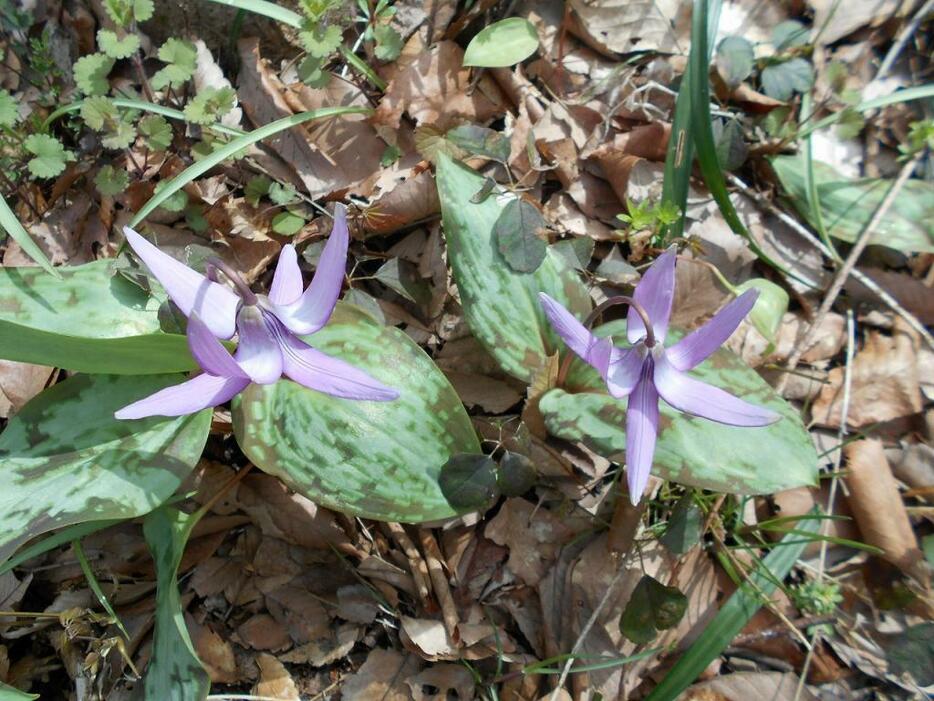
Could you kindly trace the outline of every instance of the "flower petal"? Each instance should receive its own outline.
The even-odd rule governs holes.
[[[634,506],[638,504],[645,490],[652,467],[657,436],[659,416],[658,395],[652,380],[652,359],[647,357],[640,379],[628,399],[626,422],[626,454],[627,480],[631,502]]]
[[[124,234],[131,247],[162,285],[171,299],[187,317],[195,310],[215,336],[226,339],[233,336],[235,329],[235,319],[240,299],[236,294],[224,286],[211,281],[174,258],[163,252],[139,234],[128,227],[124,227]]]
[[[608,370],[614,356],[614,349],[611,338],[598,338],[587,329],[574,315],[558,302],[546,294],[539,292],[539,298],[548,320],[556,332],[573,352],[597,370],[606,382]]]
[[[192,354],[202,369],[212,375],[223,377],[233,377],[248,378],[247,374],[243,371],[229,352],[202,321],[196,312],[192,312],[188,320],[187,337],[189,347]]]
[[[780,415],[768,409],[749,403],[719,388],[695,379],[675,368],[663,354],[655,361],[654,380],[658,393],[671,406],[683,412],[728,425],[751,427],[768,425],[780,419]]]
[[[749,289],[724,307],[705,324],[680,340],[665,351],[668,360],[677,370],[686,371],[695,367],[717,350],[732,334],[740,323],[752,309],[758,296],[758,290]]]
[[[269,325],[276,323],[275,319],[268,317],[256,306],[244,305],[237,316],[237,329],[239,336],[239,343],[235,356],[236,362],[254,383],[261,384],[269,384],[277,381],[282,376],[283,370],[282,351]]]
[[[229,400],[245,388],[249,383],[249,379],[220,377],[207,374],[202,374],[180,384],[168,387],[117,411],[114,415],[116,419],[136,419],[154,416],[179,416],[194,413],[203,409],[219,405]]]
[[[398,398],[399,392],[383,384],[365,372],[340,359],[335,358],[309,346],[280,326],[276,335],[283,350],[284,372],[287,377],[306,387],[333,396],[357,400],[390,401]]]
[[[633,294],[633,298],[647,313],[657,340],[662,343],[666,337],[674,294],[675,280],[676,248],[672,246],[647,269]],[[634,344],[646,335],[645,325],[637,312],[630,306],[627,319],[627,336],[630,342]]]
[[[305,335],[313,333],[324,326],[333,311],[340,293],[344,279],[349,237],[345,209],[341,204],[336,207],[333,227],[310,285],[296,301],[276,308],[276,315],[289,330],[296,334]]]
[[[301,297],[303,290],[303,282],[301,272],[297,260],[297,254],[294,245],[288,244],[282,248],[279,257],[268,296],[270,301],[276,305],[287,305],[297,301]]]
[[[614,347],[612,350],[606,380],[609,392],[613,397],[618,399],[628,396],[634,389],[640,378],[643,365],[643,358],[638,347],[623,349]]]

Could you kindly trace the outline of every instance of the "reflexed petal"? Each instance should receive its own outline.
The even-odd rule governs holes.
[[[296,334],[305,335],[313,333],[324,326],[333,311],[340,293],[344,279],[349,238],[345,208],[339,204],[335,211],[335,219],[331,234],[319,260],[318,266],[309,286],[298,300],[284,306],[278,305],[275,311],[277,316],[289,330]]]
[[[677,370],[686,371],[695,367],[722,346],[753,307],[758,296],[758,290],[750,289],[732,301],[722,309],[705,324],[679,341],[665,351],[667,359]]]
[[[637,347],[626,349],[621,349],[613,347],[606,379],[608,390],[612,396],[619,399],[629,395],[633,390],[639,380],[643,365],[643,358]]]
[[[658,395],[652,381],[652,359],[647,358],[639,381],[628,399],[626,422],[626,464],[627,480],[631,501],[634,506],[638,504],[645,490],[652,467],[657,436],[659,416]]]
[[[399,392],[383,384],[365,372],[340,359],[335,358],[309,346],[279,326],[277,336],[283,350],[284,372],[287,377],[304,386],[333,396],[358,400],[390,401],[399,397]]]
[[[239,343],[235,356],[237,363],[253,382],[260,384],[270,384],[280,379],[283,369],[282,351],[269,325],[276,323],[274,319],[264,317],[263,312],[256,306],[243,306],[237,316],[237,329],[239,336]]]
[[[236,314],[240,299],[235,293],[222,285],[211,281],[174,258],[163,252],[139,234],[128,227],[124,227],[124,233],[128,242],[136,253],[166,290],[167,294],[186,316],[190,316],[193,311],[197,312],[214,335],[226,339],[234,335]]]
[[[675,278],[676,250],[673,245],[652,264],[636,287],[633,296],[636,302],[645,309],[652,324],[654,333],[659,342],[663,342],[666,337],[674,294]],[[635,343],[646,335],[645,325],[638,313],[630,307],[627,319],[627,335],[630,343]]]
[[[539,293],[539,298],[546,315],[549,321],[556,332],[573,352],[597,370],[606,381],[609,366],[614,356],[614,349],[610,338],[598,338],[593,334],[569,311],[565,307],[545,293]]]
[[[297,301],[301,297],[303,290],[303,282],[301,272],[297,260],[297,255],[294,245],[288,244],[281,250],[268,297],[273,304],[280,305],[287,305]]]
[[[201,320],[197,313],[193,312],[188,321],[187,336],[188,344],[192,354],[202,369],[214,376],[247,378],[246,374],[240,367],[230,353]]]
[[[153,416],[179,416],[194,413],[203,409],[219,405],[229,400],[245,388],[249,383],[248,378],[231,378],[219,377],[207,374],[202,374],[180,384],[168,387],[119,410],[114,414],[116,419],[135,419]]]
[[[773,423],[781,418],[778,414],[768,409],[750,403],[738,398],[719,388],[695,379],[675,369],[663,354],[655,361],[654,380],[658,393],[671,406],[683,412],[728,425],[750,427],[763,426]]]

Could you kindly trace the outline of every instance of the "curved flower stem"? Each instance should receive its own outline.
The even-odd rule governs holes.
[[[216,256],[212,256],[206,259],[206,273],[208,278],[217,283],[217,271],[222,272],[236,288],[244,303],[248,305],[256,305],[258,300],[256,296],[243,279],[240,274],[225,262]]]

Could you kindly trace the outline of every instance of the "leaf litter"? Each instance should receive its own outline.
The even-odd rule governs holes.
[[[360,37],[384,90],[336,59],[320,85],[303,82],[296,31],[244,12],[230,36],[231,12],[207,2],[180,4],[192,48],[193,91],[235,89],[236,103],[218,121],[245,131],[297,113],[334,105],[374,107],[373,115],[346,115],[281,132],[191,183],[147,220],[148,231],[165,251],[196,269],[212,253],[264,289],[283,244],[303,246],[303,268],[313,270],[330,223],[319,211],[329,201],[351,201],[352,260],[346,296],[385,324],[399,327],[434,357],[496,459],[474,512],[438,525],[381,524],[327,510],[250,466],[230,439],[230,415],[217,411],[205,455],[176,494],[182,510],[209,509],[190,535],[178,568],[184,625],[215,692],[285,699],[473,699],[646,698],[781,535],[799,533],[817,506],[835,515],[780,587],[733,640],[726,640],[682,699],[919,697],[930,678],[930,564],[932,473],[931,348],[871,289],[851,278],[831,312],[817,313],[838,267],[795,228],[825,229],[844,256],[894,181],[916,111],[906,103],[886,107],[811,140],[818,162],[808,177],[797,110],[812,83],[825,99],[820,115],[851,113],[856,102],[920,83],[928,37],[897,50],[892,75],[878,76],[865,58],[841,76],[847,57],[890,54],[922,10],[909,3],[856,3],[844,13],[818,1],[765,10],[744,0],[723,5],[713,89],[733,147],[722,165],[769,197],[782,217],[735,191],[731,198],[751,236],[779,266],[767,266],[731,228],[698,177],[690,181],[672,324],[696,329],[753,277],[777,284],[789,294],[772,337],[745,320],[727,345],[774,384],[784,374],[783,396],[794,401],[822,453],[822,485],[755,497],[725,496],[653,479],[647,512],[629,512],[614,458],[546,434],[536,399],[562,369],[541,367],[529,395],[472,334],[449,265],[432,168],[438,153],[452,154],[516,193],[494,231],[502,265],[528,275],[564,243],[594,302],[631,290],[661,250],[663,177],[677,91],[690,43],[690,3],[599,0],[477,4],[469,9],[400,0],[383,24],[399,34],[399,56],[388,60]],[[102,526],[81,537],[81,548],[119,622],[103,610],[70,538],[7,569],[0,580],[0,682],[50,698],[129,699],[141,685],[136,673],[153,663],[158,577],[140,519]],[[58,266],[117,256],[120,231],[158,186],[197,159],[210,127],[152,122],[124,150],[109,151],[92,130],[55,129],[68,151],[35,137],[21,166],[41,180],[4,181],[4,196],[44,254]],[[875,229],[858,268],[925,324],[931,320],[930,164],[900,192],[894,214]],[[517,67],[465,67],[464,49],[481,30],[502,19],[529,21],[538,49]],[[33,32],[90,55],[94,28],[114,25],[104,10],[79,5],[27,18]],[[65,371],[0,360],[0,414],[6,421]],[[46,118],[54,107],[9,37],[0,82],[16,98],[20,115]],[[139,32],[153,56],[179,22],[159,7]],[[105,193],[86,163],[104,153],[133,183]],[[98,70],[91,76],[60,74],[62,101],[110,87]],[[128,59],[109,77],[112,84],[143,92],[152,88]],[[532,478],[506,490],[506,454],[532,464]],[[10,237],[3,242],[3,267],[32,265],[29,252]],[[803,21],[807,40],[775,44],[775,25]],[[627,520],[640,523],[627,557],[613,549]],[[801,363],[792,375],[781,370],[797,350]],[[138,68],[159,84],[148,58]]]

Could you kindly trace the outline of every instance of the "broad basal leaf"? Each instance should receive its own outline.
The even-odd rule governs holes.
[[[502,67],[511,66],[521,62],[533,54],[539,46],[539,38],[534,26],[527,19],[514,17],[498,21],[480,31],[469,43],[464,53],[463,66]]]
[[[581,317],[590,312],[591,304],[587,291],[577,274],[561,255],[549,249],[535,272],[523,273],[511,269],[500,252],[493,228],[508,204],[517,200],[515,194],[495,191],[478,203],[470,199],[484,186],[485,178],[442,153],[437,162],[437,180],[449,257],[467,320],[475,337],[484,345],[505,371],[528,382],[545,359],[561,346],[546,321],[537,296],[544,291]]]
[[[884,197],[892,181],[884,179],[846,179],[825,163],[814,162],[814,175],[823,223],[831,236],[853,242],[867,225]],[[908,180],[898,194],[893,205],[875,230],[870,242],[906,252],[934,252],[934,190],[929,183],[918,180]],[[802,156],[778,156],[771,159],[771,163],[796,208],[816,229],[816,217],[807,204],[805,172],[805,162]]]
[[[143,684],[146,699],[177,699],[187,701],[204,701],[210,689],[210,679],[196,654],[185,623],[178,587],[177,574],[186,544],[198,515],[187,515],[173,508],[164,507],[155,511],[146,518],[144,525],[144,535],[156,563],[157,577],[156,615],[152,655],[146,670]]]
[[[652,471],[661,477],[683,484],[727,493],[760,494],[816,483],[818,460],[814,446],[795,409],[775,393],[773,389],[738,357],[722,348],[689,374],[758,405],[765,406],[781,414],[781,420],[769,426],[752,428],[728,426],[675,411],[662,400],[658,442]],[[582,441],[604,456],[624,462],[626,400],[617,400],[609,396],[596,372],[579,362],[574,362],[566,386],[578,393],[555,389],[545,394],[539,404],[549,432],[566,440]],[[625,323],[613,322],[597,329],[598,335],[612,334],[615,338],[625,338]],[[669,341],[675,340],[679,334],[669,331]]]
[[[307,339],[314,347],[355,365],[400,392],[400,398],[386,403],[338,399],[284,380],[274,385],[250,385],[234,402],[234,428],[242,450],[259,468],[278,477],[313,501],[342,512],[382,520],[415,522],[448,518],[459,511],[444,498],[438,482],[441,469],[453,454],[481,452],[470,421],[456,393],[428,356],[400,330],[383,326],[353,306],[341,302],[327,326]]]
[[[0,269],[0,358],[35,363],[92,373],[133,374],[153,374],[193,369],[195,364],[183,335],[162,333],[158,317],[159,299],[150,295],[121,276],[110,274],[111,261],[102,260],[82,266],[60,269],[61,279],[34,267]]]
[[[6,559],[21,542],[56,528],[82,522],[118,518],[132,518],[155,509],[171,496],[199,459],[209,430],[211,411],[173,419],[159,417],[135,421],[117,421],[113,416],[114,411],[181,379],[178,375],[144,376],[139,377],[77,375],[45,391],[28,403],[9,423],[0,437],[0,459],[4,474],[4,487],[0,496],[0,561]]]

